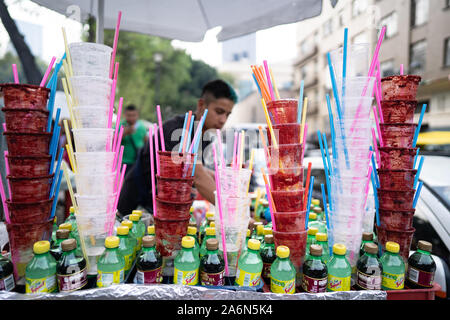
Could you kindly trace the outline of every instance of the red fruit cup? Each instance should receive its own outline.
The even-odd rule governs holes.
[[[386,246],[386,242],[390,241],[398,243],[400,247],[400,251],[399,253],[403,258],[406,263],[409,256],[410,248],[412,240],[415,230],[415,228],[400,231],[384,228],[380,226],[377,226],[377,232],[378,242],[381,246],[384,252]]]
[[[380,129],[382,138],[384,146],[388,147],[411,148],[414,136],[418,124],[402,124],[380,123]]]
[[[51,155],[39,156],[17,156],[13,157],[8,155],[7,158],[10,170],[10,175],[21,177],[19,176],[34,177],[39,176],[48,175],[50,169]]]
[[[181,247],[182,237],[186,235],[189,222],[190,218],[178,220],[162,219],[158,217],[155,217],[154,220],[155,223],[156,247],[160,254],[165,257],[174,258],[177,254]]]
[[[276,140],[279,145],[290,144],[301,144],[300,138],[301,128],[301,124],[295,123],[287,123],[285,124],[281,124],[272,126]],[[267,136],[268,140],[268,145],[272,147],[272,137],[268,127],[266,127]]]
[[[182,153],[166,151],[158,151],[160,162],[160,177],[177,178],[184,178],[191,177],[193,168],[194,157],[195,155],[191,153]]]
[[[284,168],[276,168],[275,169],[269,168],[268,173],[271,183],[271,189],[278,191],[285,191],[299,189],[303,188],[304,172],[304,167]]]
[[[11,222],[14,223],[39,223],[46,220],[50,217],[52,204],[54,198],[50,199],[36,202],[12,202],[9,200],[6,201],[7,204]]]
[[[414,113],[417,106],[417,101],[413,100],[412,101],[402,100],[393,100],[389,101],[381,101],[381,109],[383,116],[384,123],[414,123]]]
[[[377,189],[379,202],[379,208],[386,210],[413,210],[413,201],[416,190],[405,191],[401,190],[393,190]]]
[[[414,163],[414,158],[416,155],[417,148],[408,148],[386,147],[379,147],[381,162],[381,169],[389,169],[393,170],[402,169],[407,169],[412,170]]]
[[[49,154],[49,146],[52,134],[53,133],[29,133],[7,132],[2,133],[5,135],[8,148],[8,154],[11,156],[45,156]]]
[[[382,101],[395,100],[416,100],[417,89],[419,84],[421,80],[421,77],[416,75],[396,75],[387,77],[381,79]]]
[[[50,93],[50,89],[44,87],[40,87],[36,85],[20,84],[16,84],[9,83],[0,85],[0,89],[4,96],[4,104],[5,108],[12,109],[24,109],[47,110],[47,101]]]
[[[35,202],[43,200],[46,200],[50,198],[50,191],[54,174],[37,177],[21,177],[7,176],[10,185],[11,191],[11,198],[12,202]]]
[[[269,162],[272,169],[280,168],[284,168],[301,167],[302,163],[303,144],[287,144],[285,145],[278,145],[278,148],[269,147]]]
[[[402,231],[411,229],[413,226],[413,217],[416,210],[397,210],[393,211],[380,209],[379,211],[380,221],[380,226],[387,229],[396,230]]]
[[[156,199],[156,203],[157,217],[159,218],[176,220],[188,218],[190,217],[189,211],[192,204],[194,200],[190,200],[185,202],[162,201],[157,195]]]
[[[304,194],[304,189],[296,189],[298,190],[284,191],[280,191],[270,190],[273,199],[276,212],[297,212],[303,210],[304,200],[303,202]]]
[[[413,190],[414,181],[417,171],[418,170],[402,170],[404,169],[390,170],[378,169],[378,173],[380,184],[380,188],[390,190]]]
[[[159,199],[165,201],[186,202],[191,200],[192,187],[193,183],[193,177],[189,178],[180,178],[182,179],[174,178],[168,178],[157,176],[157,194]]]
[[[273,231],[274,241],[276,247],[283,245],[283,246],[287,246],[290,250],[290,259],[296,268],[298,273],[303,263],[306,250],[306,246],[307,230],[303,230],[296,232],[287,232]]]
[[[267,108],[270,118],[272,122],[272,125],[276,125],[290,123],[297,123],[298,104],[298,100],[294,99],[281,99],[279,100],[274,100],[267,103]]]
[[[27,109],[11,109],[3,108],[2,110],[5,114],[6,130],[10,132],[19,132],[38,133],[42,133],[47,131],[47,126],[49,114],[49,111],[45,110]]]
[[[297,232],[304,229],[305,227],[306,213],[306,209],[305,211],[291,212],[274,212],[274,216],[275,220],[276,230],[280,232]]]

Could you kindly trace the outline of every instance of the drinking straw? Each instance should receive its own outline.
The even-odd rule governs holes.
[[[52,140],[50,144],[50,149],[51,161],[50,170],[49,174],[51,174],[53,169],[54,163],[56,157],[56,153],[58,146],[58,141],[60,134],[61,127],[58,124],[55,129],[54,129],[56,133],[54,133],[54,137],[52,137]]]
[[[325,215],[326,220],[327,230],[330,230],[330,225],[329,221],[327,200],[325,192],[324,184],[321,184],[321,189],[323,200]]]
[[[258,127],[259,131],[261,140],[263,145],[265,158],[267,168],[270,168],[269,155],[268,149],[263,132],[262,131],[262,127],[260,126]]]
[[[118,41],[120,24],[122,12],[120,11],[119,11],[116,25],[114,37],[113,48],[110,64],[110,67],[109,78],[112,78],[113,74],[113,70],[115,59]]]
[[[178,152],[180,153],[182,152],[183,144],[185,133],[185,131],[187,123],[188,114],[186,111],[185,116],[183,126],[181,137],[180,139],[179,150]]]
[[[241,145],[241,150],[240,154],[241,154],[240,160],[240,164],[239,169],[243,168],[242,167],[242,164],[244,164],[245,152],[245,133],[243,129],[242,131],[241,130],[242,134],[241,140],[242,138]]]
[[[114,132],[113,145],[113,152],[114,152],[118,151],[116,149],[117,137],[119,129],[121,116],[123,103],[123,97],[120,97],[119,102],[118,110],[117,112],[116,123]]]
[[[56,80],[52,82],[51,87],[51,91],[50,96],[48,102],[48,108],[49,112],[47,124],[47,132],[49,132],[51,131],[51,127],[53,115],[54,106],[55,102],[57,85],[57,81]],[[57,114],[58,120],[59,122],[58,111],[59,110],[60,113],[60,109],[57,110]],[[57,121],[54,122],[57,123]]]
[[[68,45],[66,36],[65,29],[66,28],[62,27],[62,30],[64,42],[65,50],[68,66],[69,67],[66,73],[67,78],[68,77],[73,76],[73,71],[70,52]]]
[[[224,229],[224,223],[222,211],[221,196],[220,187],[219,172],[217,162],[217,157],[215,144],[213,144],[214,166],[215,164],[215,174],[216,192],[218,204],[217,204],[219,212],[220,220],[221,235],[223,248],[223,254],[225,262],[225,272],[227,276],[229,275],[228,266],[228,262],[226,245]]]
[[[59,127],[59,121],[61,109],[59,108],[58,108],[54,124],[53,129],[53,131],[50,144],[50,154],[52,151],[52,147],[55,141],[57,135],[56,128],[58,125]],[[52,130],[49,130],[47,131],[49,132]],[[50,127],[50,129],[51,129],[51,125]],[[51,122],[49,123],[51,124]]]
[[[266,78],[264,74],[264,70],[263,66],[257,66],[256,69],[258,76],[259,74],[260,81],[262,84],[262,86],[264,89],[265,90],[267,99],[265,99],[267,104],[271,99],[271,96],[270,89],[266,81]]]
[[[71,99],[68,90],[67,83],[65,78],[62,78],[62,82],[66,98],[66,100],[68,107],[70,117],[72,126],[72,128],[77,128],[77,126],[73,111]]]
[[[68,143],[66,146],[68,153],[69,158],[72,168],[72,169],[76,174],[76,171],[77,173],[75,160],[73,156],[73,149],[71,137],[69,127],[68,129],[68,124],[66,119],[64,120],[63,121],[66,135],[66,139]]]
[[[220,129],[216,129],[216,133],[218,138],[219,151],[219,155],[221,160],[221,166],[223,170],[225,167],[225,163],[224,159],[223,150],[222,138],[221,131]]]
[[[78,211],[78,207],[76,202],[75,199],[73,190],[70,179],[67,165],[64,161],[62,164],[62,165],[64,173],[69,192],[72,202],[73,205],[75,209],[75,211]]]
[[[367,178],[368,178],[365,190],[365,197],[364,208],[366,207],[367,199],[368,199],[368,195],[370,184],[371,177],[372,173],[372,166],[369,166],[369,169]]]
[[[44,86],[46,82],[50,72],[56,59],[56,58],[57,57],[53,56],[50,63],[48,67],[40,84],[40,87],[44,87]]]
[[[161,142],[161,149],[164,153],[166,151],[165,146],[163,131],[162,120],[161,114],[160,105],[157,105],[156,107],[158,122],[160,136]]]
[[[415,178],[413,187],[415,190],[419,179],[423,164],[424,160],[424,158],[422,155],[421,158],[419,162],[419,164]]]
[[[333,173],[333,171],[331,162],[329,154],[327,142],[326,135],[327,134],[323,133],[323,137],[324,149],[328,165],[328,168],[331,176]]]
[[[5,218],[8,224],[12,223],[10,221],[10,220],[8,208],[6,202],[6,198],[3,184],[3,180],[0,176],[0,194],[2,202],[3,208],[5,214]]]
[[[54,71],[49,81],[46,86],[48,88],[50,88],[51,84],[55,81],[57,81],[58,74],[66,58],[66,53],[64,53],[59,62],[57,62],[55,66]]]
[[[379,118],[381,123],[384,123],[384,119],[383,114],[381,108],[381,93],[380,89],[377,84],[376,82],[375,84],[375,95],[377,107],[378,108]]]
[[[306,116],[308,103],[308,99],[306,96],[304,99],[304,106],[302,112],[301,129],[300,137],[300,141],[303,141],[304,132],[305,128]]]
[[[242,132],[239,132],[238,139],[238,145],[237,150],[238,148],[236,162],[237,164],[236,168],[240,170],[242,166],[241,157],[242,159]]]
[[[278,144],[275,137],[273,130],[272,124],[269,117],[266,105],[263,99],[261,99],[261,104],[262,102],[264,112],[266,119],[267,124],[271,135],[272,140],[272,144],[273,144],[275,149],[278,149]]]
[[[62,156],[64,152],[64,148],[62,147],[60,150],[58,158],[58,160],[55,172],[50,190],[51,190],[50,195],[50,200],[53,196],[55,191],[54,187],[55,189],[57,174],[59,171],[60,173],[60,169],[62,161]],[[52,167],[51,170],[53,169]]]
[[[111,128],[112,126],[112,116],[114,109],[115,96],[117,80],[115,79],[113,79],[111,92],[110,99],[110,106],[108,118],[107,128]],[[108,149],[107,151],[109,151]]]
[[[306,210],[307,204],[308,194],[310,181],[311,173],[312,164],[310,161],[308,164],[307,175],[305,189],[306,193],[305,191],[303,202],[303,210]]]
[[[326,157],[324,148],[322,139],[322,135],[319,129],[317,133],[319,140],[318,138],[321,153],[323,161],[325,172],[326,175],[328,176],[330,173],[330,171],[328,167]]]
[[[331,137],[332,143],[332,150],[333,158],[336,159],[337,157],[337,155],[335,143],[335,131],[334,127],[333,116],[331,108],[331,103],[330,98],[328,94],[326,94],[326,98],[328,111],[330,124]]]
[[[232,163],[232,167],[235,168],[236,164],[237,145],[238,143],[238,133],[236,132],[234,132],[234,141],[233,148]]]
[[[186,133],[184,134],[184,138],[183,142],[182,151],[184,153],[186,149],[186,144],[188,135],[188,131],[190,127],[190,123],[192,118],[192,111],[189,111],[188,116],[186,128]]]
[[[251,68],[253,72],[253,74],[256,80],[259,85],[258,86],[260,89],[262,97],[265,101],[269,101],[270,97],[268,90],[263,77],[261,76],[260,71],[255,66],[251,66]]]
[[[187,140],[186,151],[188,151],[190,147],[191,142],[191,138],[192,132],[195,122],[195,115],[192,115],[190,126],[188,132]]]
[[[249,164],[249,169],[252,174],[253,167],[254,155],[256,150],[254,149],[252,149],[251,152]],[[249,192],[250,182],[251,178],[250,177],[247,187],[247,191],[246,195],[247,197]],[[256,213],[256,208],[255,211]],[[256,204],[255,205],[256,207]]]
[[[19,84],[19,79],[18,75],[17,66],[16,64],[12,64],[13,75],[14,77],[14,82],[17,84]]]
[[[120,180],[118,186],[116,197],[114,201],[113,210],[113,214],[117,209],[117,207],[119,199],[121,189],[123,185],[124,176],[126,171],[127,164],[123,164],[121,173]]]
[[[73,106],[78,105],[78,102],[74,93],[69,77],[66,78],[69,95],[70,95],[72,100],[72,104]],[[67,63],[64,59],[63,61],[64,71],[66,72],[66,76],[67,75],[69,71],[68,72],[69,68]]]
[[[114,145],[115,152],[114,150],[113,168],[113,172],[116,170],[117,166],[116,167],[118,157],[120,153],[121,141],[123,135],[123,131],[124,129],[122,125],[120,125],[119,135],[118,142],[117,140],[115,147]]]
[[[325,176],[326,180],[328,197],[330,200],[330,210],[333,210],[331,198],[331,186],[330,184],[328,172],[329,172],[325,158],[323,149],[323,145],[321,139],[321,133],[319,129],[317,133],[318,134],[318,138],[321,151],[322,159],[323,160]]]
[[[54,180],[57,180],[56,184],[56,188],[50,198],[54,197],[52,204],[50,219],[54,218],[55,213],[56,211],[56,207],[58,200],[58,196],[60,189],[61,182],[63,173],[63,170],[60,169],[58,172],[59,172],[57,179],[56,178],[56,173]]]
[[[254,73],[252,73],[252,78],[253,76],[254,81],[259,92],[261,98],[263,97],[260,86],[259,85]]]
[[[414,158],[413,169],[415,169],[417,160],[419,154],[420,148],[417,148],[416,154]]]
[[[427,107],[427,104],[423,104],[419,120],[418,125],[415,131],[412,147],[415,148],[416,146],[417,141],[420,131],[423,119],[425,111]]]
[[[378,91],[380,94],[381,97],[382,88],[381,90],[381,68],[379,59],[377,57],[377,65],[376,78],[376,82],[378,87]]]
[[[114,190],[117,190],[119,185],[120,169],[121,166],[124,149],[124,146],[121,146],[120,148],[118,157],[117,161],[117,165],[115,166],[116,170],[116,174],[115,181]]]
[[[374,194],[375,205],[376,213],[376,220],[377,226],[380,226],[379,209],[379,202],[377,192],[377,188],[375,178],[375,173],[376,171],[374,167],[371,173],[371,178],[372,186]]]
[[[403,75],[404,73],[404,66],[402,63],[400,66],[400,75]]]
[[[264,60],[263,63],[267,80],[268,86],[269,86],[269,90],[271,98],[271,100],[275,100],[273,86],[272,88],[271,78],[269,72],[267,61],[268,60]]]
[[[7,160],[8,152],[6,149],[4,152],[5,168],[6,172],[6,176],[10,175],[10,173],[9,162]],[[8,188],[9,195],[11,198],[12,193],[11,192],[10,185],[8,179],[7,181],[6,179]]]
[[[154,140],[153,133],[153,129],[151,126],[149,129],[149,138],[150,157],[151,177],[152,194],[153,210],[153,214],[155,218],[157,216],[156,201],[155,176],[154,178],[154,166],[153,145],[153,138]],[[157,139],[156,134],[155,132],[155,139]]]
[[[380,143],[380,147],[383,147],[384,145],[383,140],[381,134],[380,123],[378,119],[377,112],[375,106],[373,106],[372,109],[374,114],[375,122],[377,130],[379,142]]]
[[[345,111],[345,107],[344,105],[345,101],[344,96],[345,98],[345,87],[347,71],[347,60],[348,40],[348,28],[345,28],[344,31],[344,35],[343,54],[343,60],[342,79],[342,95],[343,101],[342,99],[343,108]]]
[[[376,136],[374,128],[371,128],[372,136],[373,140],[373,144],[376,156],[376,158],[378,166],[382,165],[381,164],[381,162],[380,155],[376,138]]]
[[[419,198],[420,197],[420,193],[423,185],[423,182],[421,181],[418,186],[417,190],[414,197],[413,204],[413,209],[415,209]]]
[[[276,85],[275,79],[273,75],[271,67],[269,67],[269,71],[270,77],[272,81],[273,89],[274,89],[276,98],[279,100],[280,98],[279,92]]]
[[[273,230],[276,231],[276,225],[274,217],[274,212],[276,212],[275,204],[274,203],[271,192],[270,191],[269,184],[266,176],[262,167],[261,170],[265,184],[266,192],[269,204],[269,210],[271,215],[272,227]]]
[[[154,127],[153,131],[154,135],[155,149],[156,163],[157,175],[161,174],[160,173],[160,169],[159,156],[158,151],[159,153],[159,144],[157,135],[158,129],[157,125],[155,122],[153,126]],[[150,136],[149,138],[151,138]],[[193,142],[194,144],[194,141]]]
[[[306,212],[305,226],[305,230],[309,229],[308,228],[309,214],[311,202],[312,196],[313,187],[314,183],[314,176],[311,177],[311,182],[309,188],[308,196],[308,200]]]
[[[374,154],[372,152],[371,159],[371,160],[373,168],[374,174],[376,185],[378,187],[380,187],[380,184],[378,176],[376,169],[378,167],[376,167]],[[373,151],[372,150],[372,147],[370,145],[369,150]]]
[[[306,147],[307,133],[308,125],[306,122],[305,127],[305,132],[303,138],[302,144],[303,144],[302,148],[303,148],[302,152],[301,163],[303,163],[304,155],[305,155]]]
[[[304,86],[304,80],[301,80],[300,89],[300,91],[298,101],[298,106],[297,119],[297,123],[301,123],[302,112],[303,104]]]
[[[191,146],[191,149],[194,148],[188,152],[191,153],[193,152],[195,155],[194,161],[192,175],[190,176],[194,176],[195,172],[196,164],[197,163],[198,151],[197,153],[200,143],[201,139],[200,134],[202,131],[203,126],[205,121],[208,110],[205,110],[205,112],[202,117],[200,121],[200,123],[197,129],[196,134],[194,137],[195,144],[194,146],[194,142]]]

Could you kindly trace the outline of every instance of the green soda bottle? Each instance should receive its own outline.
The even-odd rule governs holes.
[[[200,252],[200,248],[199,244],[197,240],[197,228],[192,226],[189,226],[187,231],[187,235],[193,237],[195,241],[194,248],[194,254],[197,256],[199,256]]]
[[[125,268],[124,270],[126,274],[129,272],[131,268],[134,261],[133,258],[134,252],[135,250],[133,246],[134,243],[131,242],[129,236],[129,228],[125,226],[121,226],[117,227],[117,238],[118,236],[120,242],[119,245],[119,252],[121,253],[125,260]]]
[[[192,206],[190,209],[190,218],[189,223],[195,224],[196,228],[197,226],[197,222],[193,214],[194,210],[194,209]]]
[[[405,272],[405,265],[403,259],[399,254],[400,247],[398,243],[387,241],[386,244],[386,249],[381,258],[380,259],[382,266],[382,279],[381,288],[384,290],[399,290],[404,288]]]
[[[373,233],[369,232],[363,232],[362,237],[362,241],[360,249],[360,256],[364,255],[364,248],[366,243],[374,243],[373,240]]]
[[[115,284],[119,284],[124,282],[125,259],[119,251],[119,247],[120,239],[116,236],[110,236],[105,239],[105,252],[102,254],[97,263],[97,287],[107,287]]]
[[[238,267],[236,275],[235,284],[237,286],[248,286],[252,287],[257,286],[260,284],[262,270],[263,268],[263,263],[259,252],[260,248],[260,241],[251,238],[248,242],[248,248],[246,252],[239,258],[238,263]]]
[[[63,253],[60,260],[57,263],[56,269],[57,273],[58,287],[60,292],[70,292],[74,291],[79,290],[86,286],[88,282],[87,277],[87,265],[86,261],[83,256],[76,255],[76,249],[77,247],[75,239],[65,239],[61,244],[62,249]]]
[[[50,244],[49,241],[39,241],[33,244],[33,248],[34,256],[28,264],[27,264],[25,273],[26,283],[25,292],[33,294],[38,293],[49,293],[57,291],[56,274],[56,261],[49,252],[50,248]]]
[[[195,239],[190,236],[186,236],[182,238],[182,248],[177,255],[174,261],[174,284],[189,285],[197,285],[199,280],[199,272],[200,260],[198,256],[194,253]]]
[[[382,266],[380,262],[377,257],[378,247],[374,243],[366,242],[364,249],[364,254],[360,256],[357,262],[356,267],[357,267],[355,288],[358,290],[381,290],[382,276]]]
[[[52,246],[51,247],[50,252],[51,254],[55,259],[58,262],[61,257],[63,252],[61,246],[61,244],[64,240],[69,239],[70,231],[66,229],[58,229],[56,232],[56,239]]]
[[[142,238],[145,234],[145,228],[143,231],[139,224],[139,215],[137,214],[131,214],[129,217],[130,221],[132,221],[133,225],[131,229],[130,228],[130,233],[134,235],[138,242],[136,251],[139,252],[141,248],[142,244]]]
[[[144,236],[146,231],[146,226],[144,222],[143,223],[142,218],[143,212],[140,210],[134,210],[133,209],[132,214],[136,214],[140,216],[139,217],[138,225],[141,231],[140,231]]]
[[[256,239],[257,235],[257,231],[258,225],[263,225],[262,222],[258,221],[257,221],[253,223],[253,228],[251,237],[252,239]]]
[[[431,288],[433,285],[434,277],[436,269],[436,264],[431,255],[432,247],[432,243],[422,240],[418,241],[418,247],[417,251],[410,256],[408,260],[408,266],[407,268],[405,285],[407,288],[414,289],[424,289]]]
[[[276,258],[272,265],[270,269],[270,282],[271,292],[275,293],[288,294],[294,294],[295,292],[296,269],[295,268],[289,257],[290,251],[287,246],[278,246],[276,252]]]
[[[339,291],[350,291],[351,281],[351,277],[352,269],[350,264],[345,256],[346,252],[346,247],[342,244],[333,244],[333,256],[327,265],[328,273],[328,279],[327,290],[328,292]]]
[[[162,260],[161,256],[155,247],[156,240],[154,236],[147,235],[143,237],[143,246],[136,263],[137,268],[136,277],[136,282],[139,284],[148,284],[161,283],[163,278],[162,275]]]
[[[247,233],[245,243],[243,244],[242,249],[240,255],[241,256],[247,251],[248,241],[251,237],[251,230],[249,229],[247,229]]]
[[[128,234],[129,241],[134,249],[133,254],[133,258],[132,256],[133,262],[136,258],[137,254],[137,246],[138,242],[136,237],[130,231]],[[121,222],[121,226],[125,226],[128,227],[129,231],[133,228],[133,223],[129,220],[125,220]]]
[[[263,246],[264,238],[264,226],[261,224],[256,226],[256,234],[255,239],[260,241],[261,245],[261,247]]]
[[[309,255],[310,245],[316,243],[316,241],[315,236],[317,232],[318,234],[318,229],[315,227],[308,227],[307,236],[306,248],[306,252],[305,255]]]
[[[260,253],[263,264],[262,278],[267,284],[270,283],[270,272],[272,264],[275,260],[276,258],[276,254],[273,236],[272,234],[267,234],[269,235],[265,235],[264,241],[265,243],[264,247],[260,250]]]
[[[53,222],[53,227],[52,231],[51,244],[54,244],[52,243],[56,242],[56,232],[58,229],[57,220],[57,216],[55,215]]]
[[[325,219],[324,212],[320,206],[316,206],[313,208],[313,212],[316,213],[317,219],[317,221],[321,222],[325,221]]]
[[[216,237],[216,235],[215,228],[209,227],[207,229],[206,227],[205,238],[201,245],[200,250],[200,258],[201,258],[205,255],[207,251],[206,244],[208,239],[215,239]]]
[[[317,228],[319,233],[327,233],[327,228],[325,224],[323,222],[319,221],[318,222],[317,214],[314,212],[310,212],[309,214],[308,229],[311,228]]]
[[[71,230],[73,238],[75,238],[77,241],[77,246],[80,246],[80,240],[78,232],[78,227],[76,218],[75,213],[75,209],[71,205],[70,209],[70,213],[68,217],[64,223],[70,223],[72,226],[72,230]]]
[[[316,237],[316,244],[321,246],[322,250],[321,258],[324,263],[327,264],[330,259],[330,254],[328,242],[327,235],[326,233],[322,233],[318,232],[315,237]]]
[[[205,231],[207,227],[209,227],[211,222],[214,221],[214,212],[209,212],[209,210],[206,214],[205,218],[202,222],[199,229],[199,238],[200,243],[202,243],[205,235]]]
[[[155,234],[155,226],[153,225],[149,225],[147,228],[147,235],[151,236],[155,236],[153,237],[157,236]]]
[[[312,244],[310,250],[310,255],[306,258],[303,264],[303,272],[302,287],[303,291],[310,293],[321,293],[326,292],[328,277],[328,270],[326,265],[322,259],[323,252],[322,247],[318,244]]]
[[[81,244],[80,241],[79,235],[77,230],[74,231],[73,226],[75,225],[76,227],[76,221],[74,225],[71,222],[65,222],[59,226],[59,229],[69,230],[70,231],[69,238],[72,238],[76,240],[77,246],[77,253],[78,255],[82,255],[82,252],[80,244]]]

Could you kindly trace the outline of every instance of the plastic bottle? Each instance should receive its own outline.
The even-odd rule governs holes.
[[[58,286],[60,292],[69,292],[79,290],[86,286],[88,282],[87,278],[87,274],[86,261],[83,256],[77,255],[76,252],[77,245],[75,239],[67,239],[62,241],[61,245],[63,253],[60,260],[58,261],[56,266]]]
[[[50,252],[51,254],[55,259],[57,262],[61,258],[63,251],[61,247],[61,244],[64,240],[69,239],[70,233],[70,231],[66,229],[58,229],[56,233],[56,239],[52,246],[51,247]]]
[[[271,292],[275,293],[288,294],[295,294],[295,288],[296,270],[294,266],[289,257],[290,251],[287,246],[278,246],[276,252],[276,258],[272,265],[270,269],[270,282]]]
[[[137,214],[131,214],[129,217],[130,221],[132,221],[133,225],[131,229],[130,228],[130,233],[134,235],[138,242],[136,251],[139,252],[140,248],[141,250],[142,242],[142,238],[145,234],[145,229],[143,233],[143,231],[141,227],[139,225],[139,215]]]
[[[15,289],[14,268],[12,262],[7,258],[2,255],[0,255],[0,291],[11,291]]]
[[[317,214],[314,212],[310,212],[309,214],[308,229],[311,228],[317,228],[318,231],[317,232],[323,233],[327,233],[327,229],[326,224],[320,221],[318,221]]]
[[[124,268],[125,274],[129,272],[132,266],[134,261],[133,259],[133,255],[135,250],[133,246],[134,243],[130,240],[129,236],[129,228],[125,226],[121,226],[117,227],[117,236],[119,239],[119,252],[121,253],[125,260],[125,270]]]
[[[125,259],[119,251],[119,245],[120,241],[117,236],[110,236],[105,239],[105,247],[106,249],[99,259],[97,263],[97,287],[107,287],[115,284],[119,284],[124,282]]]
[[[362,256],[363,255],[365,251],[364,252],[364,247],[366,243],[374,243],[373,240],[373,233],[369,232],[363,232],[362,237],[362,241],[360,249],[360,256]]]
[[[157,236],[155,234],[155,225],[149,225],[147,228],[147,235],[153,236]]]
[[[52,232],[51,243],[52,245],[56,240],[56,232],[58,229],[57,221],[57,217],[56,215],[54,216]]]
[[[262,222],[258,221],[257,221],[253,223],[253,228],[251,237],[252,239],[256,239],[257,235],[257,231],[258,225],[263,225]]]
[[[197,228],[192,226],[189,226],[187,231],[187,235],[193,237],[195,241],[194,248],[194,254],[197,256],[199,256],[200,252],[200,247],[196,237],[197,233]]]
[[[138,214],[139,216],[139,218],[138,225],[141,231],[140,231],[144,236],[146,232],[146,226],[144,222],[143,223],[142,218],[143,212],[140,210],[134,210],[133,209],[132,214]]]
[[[148,284],[161,283],[163,278],[162,275],[162,260],[161,256],[155,247],[156,241],[155,236],[144,236],[142,241],[143,243],[142,249],[137,259],[136,266],[137,266],[136,279],[136,283],[141,284]]]
[[[205,239],[207,252],[201,259],[200,264],[200,273],[201,285],[208,286],[223,286],[225,282],[224,274],[225,264],[222,254],[220,254],[218,249],[219,245],[218,240],[213,238],[214,239]]]
[[[350,264],[345,256],[346,252],[346,247],[342,244],[333,244],[333,256],[327,265],[328,273],[328,278],[327,291],[331,292],[334,291],[349,291],[351,284],[351,277],[352,269]]]
[[[257,225],[256,230],[256,234],[255,239],[260,241],[261,242],[261,246],[263,245],[264,237],[264,227],[261,223],[261,225]]]
[[[70,210],[70,213],[68,217],[65,221],[64,223],[70,223],[72,226],[72,231],[71,229],[72,235],[72,237],[76,239],[78,248],[80,245],[80,240],[78,231],[78,227],[76,218],[75,214],[75,210],[73,206],[71,206],[69,212]]]
[[[182,238],[182,248],[177,255],[174,261],[174,284],[189,285],[198,285],[200,260],[198,256],[194,254],[195,239],[190,236],[186,236]]]
[[[326,233],[319,233],[319,232],[315,234],[316,240],[316,244],[321,246],[322,250],[322,253],[321,258],[324,263],[327,264],[331,257],[330,258],[330,254],[328,242],[328,238]]]
[[[129,231],[128,236],[129,240],[132,245],[134,249],[133,256],[133,260],[135,260],[137,255],[137,248],[138,242],[136,236],[130,232]],[[133,226],[133,223],[129,220],[123,220],[121,223],[122,226],[124,226],[128,227],[131,232],[131,230]]]
[[[313,208],[313,212],[316,213],[317,217],[317,221],[321,221],[319,222],[325,221],[325,218],[324,213],[321,207],[320,206],[316,206]]]
[[[436,264],[431,255],[432,247],[432,243],[422,240],[418,241],[418,247],[417,251],[410,256],[408,260],[408,265],[406,274],[405,287],[412,289],[423,289],[432,288],[436,269]]]
[[[208,238],[209,239],[215,239],[216,237],[216,233],[215,228],[209,227],[207,228],[206,229],[205,235],[205,239],[202,243],[200,249],[200,258],[201,258],[206,254],[207,250],[206,246]]]
[[[360,256],[357,262],[356,267],[357,267],[355,288],[359,290],[381,290],[382,274],[382,270],[383,270],[381,262],[377,258],[378,247],[373,243],[367,242],[364,247],[364,254]]]
[[[307,233],[306,251],[305,255],[306,254],[307,255],[309,254],[310,246],[311,244],[315,244],[316,238],[315,240],[315,236],[318,231],[319,230],[315,227],[309,227]]]
[[[399,290],[404,288],[405,272],[405,265],[402,257],[399,256],[399,252],[400,248],[399,244],[394,242],[388,241],[386,244],[386,249],[381,258],[380,259],[382,266],[382,281],[381,288],[384,290]]]
[[[49,241],[39,241],[33,244],[33,248],[34,256],[28,264],[27,264],[25,273],[26,281],[26,285],[25,292],[33,294],[36,293],[49,293],[57,291],[56,274],[56,261],[50,253],[49,254],[50,245]]]
[[[263,263],[261,257],[259,253],[260,247],[260,242],[255,239],[250,239],[248,242],[248,248],[246,252],[240,257],[238,261],[238,265],[235,282],[235,286],[248,286],[252,287],[257,286],[260,284],[262,270],[263,268]]]
[[[192,222],[192,226],[194,226],[195,223],[195,227],[197,227],[197,223],[196,219],[193,214],[194,210],[194,207],[191,206],[190,211],[190,218],[189,222],[190,226]]]
[[[272,264],[275,260],[276,258],[276,254],[274,242],[273,235],[266,235],[264,239],[265,244],[264,247],[260,251],[261,258],[263,262],[263,266],[262,277],[265,282],[266,283],[270,283],[270,272]]]
[[[305,260],[303,264],[303,271],[302,288],[305,292],[312,293],[321,293],[326,292],[328,279],[328,269],[326,263],[322,260],[323,252],[321,245],[317,244],[312,244],[311,247],[310,254]]]
[[[240,256],[241,256],[247,251],[248,241],[251,237],[251,233],[250,229],[247,229],[247,233],[245,242],[243,246],[242,247],[241,253]]]
[[[199,229],[199,237],[200,237],[199,241],[202,242],[205,234],[205,229],[210,226],[209,225],[212,220],[207,221],[209,220],[207,219],[214,219],[214,212],[213,212],[207,211],[209,212],[206,212],[205,218],[202,222]]]

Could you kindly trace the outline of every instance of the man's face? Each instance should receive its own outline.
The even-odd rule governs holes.
[[[126,122],[130,125],[134,125],[137,121],[139,117],[138,111],[134,110],[127,110],[125,113],[125,118]]]
[[[204,109],[208,109],[208,113],[204,125],[204,130],[213,129],[222,129],[226,122],[233,108],[234,104],[232,100],[225,98],[218,98],[220,99],[215,99],[211,101],[206,106],[205,100],[200,98],[199,103],[199,108],[203,115]]]

